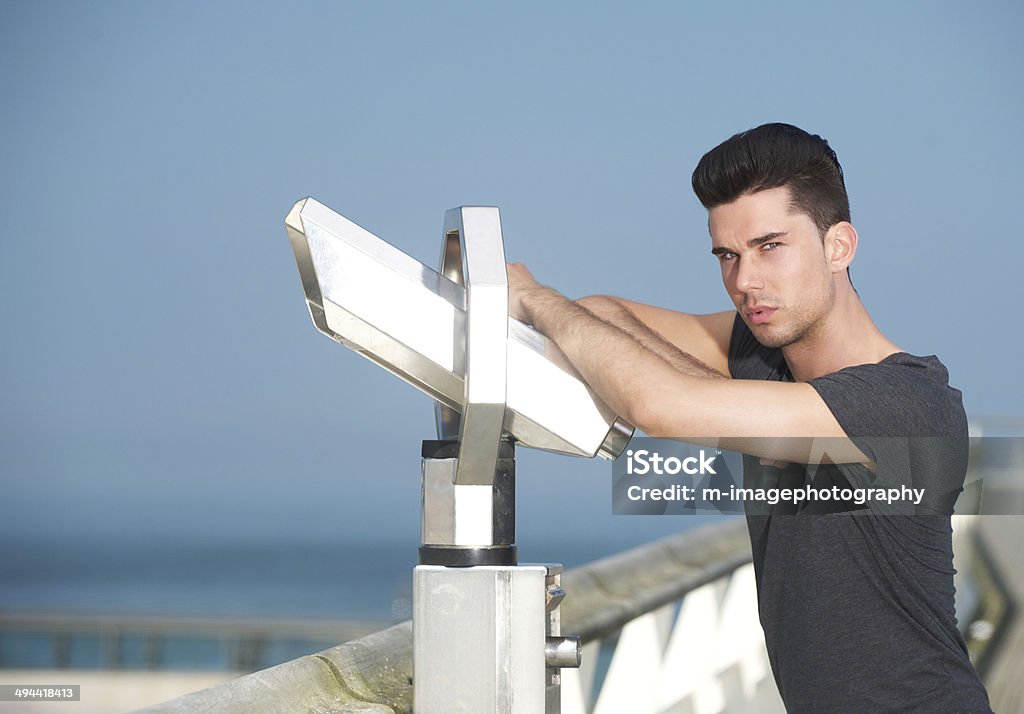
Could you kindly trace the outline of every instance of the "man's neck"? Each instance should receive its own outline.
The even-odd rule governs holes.
[[[901,350],[883,335],[871,319],[858,296],[851,291],[837,298],[837,302],[829,314],[814,330],[799,341],[783,348],[783,353],[794,379],[803,382],[855,365],[876,363]]]

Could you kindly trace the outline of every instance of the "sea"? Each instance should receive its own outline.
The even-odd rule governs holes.
[[[377,630],[412,617],[412,572],[417,560],[418,542],[358,541],[237,541],[206,539],[159,542],[112,538],[69,540],[7,540],[0,544],[0,668],[39,668],[256,670],[323,649],[346,639],[339,633]],[[518,543],[521,563],[559,562],[569,569],[653,539],[645,531],[613,536],[581,530],[577,538],[541,539]],[[212,629],[186,634],[168,633],[162,619],[189,618],[212,623]],[[312,636],[307,626],[289,634],[287,624],[312,622],[337,623]],[[679,531],[696,525],[701,518],[673,519]],[[274,629],[254,634],[263,620],[277,623]],[[239,631],[238,622],[253,622],[249,636]],[[119,618],[137,623],[127,630],[116,625]],[[158,624],[152,632],[145,631],[148,618]],[[231,623],[218,635],[217,622]]]

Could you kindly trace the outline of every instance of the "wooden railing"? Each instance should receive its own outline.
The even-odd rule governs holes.
[[[691,685],[678,676],[672,691],[679,700],[706,691],[707,678],[726,677],[721,696],[731,701],[737,696],[730,683],[734,678],[753,696],[775,696],[763,649],[753,596],[753,575],[749,568],[750,548],[743,519],[730,518],[591,563],[564,574],[562,583],[569,594],[562,606],[563,631],[580,635],[585,644],[584,665],[580,670],[563,670],[563,712],[606,711],[645,711],[633,694],[630,707],[622,710],[616,703],[625,693],[636,668],[630,664],[640,651],[648,678],[665,666],[683,665],[694,675]],[[149,712],[268,712],[291,711],[368,712],[411,712],[412,672],[411,623],[405,622],[372,635],[273,667],[145,710]],[[707,660],[700,643],[691,640],[700,630],[705,638],[730,637],[736,661]],[[692,667],[676,659],[690,649],[707,665]],[[668,632],[670,636],[668,651],[659,646]]]
[[[654,714],[671,711],[717,714],[745,711],[784,712],[769,669],[757,614],[755,585],[746,527],[743,518],[727,518],[565,572],[562,583],[568,595],[562,606],[563,632],[579,635],[585,644],[582,668],[562,670],[562,714]],[[143,710],[150,713],[323,711],[327,712],[412,712],[412,627],[407,621],[376,633]],[[977,588],[970,575],[980,565],[974,555],[976,516],[955,516],[954,529],[961,592],[970,593]],[[980,615],[974,611],[983,598],[972,597],[959,604],[961,623],[967,631]]]

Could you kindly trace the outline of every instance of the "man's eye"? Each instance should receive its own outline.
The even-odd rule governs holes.
[[[778,242],[770,242],[762,244],[762,248],[765,250],[773,250],[778,247],[779,247],[780,243]]]
[[[720,260],[725,261],[734,259],[738,255],[732,252],[724,252],[718,254]]]

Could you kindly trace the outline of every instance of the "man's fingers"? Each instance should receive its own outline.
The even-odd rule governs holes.
[[[507,266],[507,273],[510,287],[526,287],[536,285],[536,281],[526,266],[521,263],[509,263]]]
[[[521,263],[508,263],[507,268],[509,295],[509,314],[518,319],[525,321],[526,316],[522,306],[522,293],[537,285],[526,266]]]

